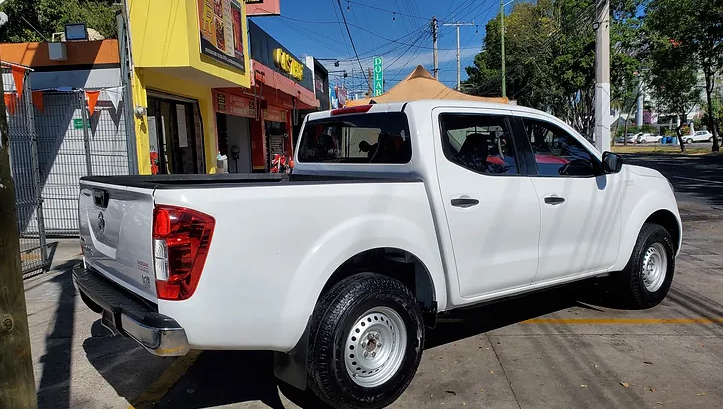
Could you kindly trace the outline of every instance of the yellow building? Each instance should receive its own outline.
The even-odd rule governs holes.
[[[243,0],[128,0],[127,12],[131,42],[132,84],[139,174],[164,173],[207,173],[215,166],[218,149],[212,88],[241,87],[250,88],[248,43],[245,5]]]

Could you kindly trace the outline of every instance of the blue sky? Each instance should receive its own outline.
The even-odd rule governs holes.
[[[429,24],[433,15],[440,21],[438,46],[440,80],[452,88],[456,85],[456,38],[454,26],[442,26],[442,22],[460,21],[465,22],[474,21],[475,26],[460,26],[460,39],[462,66],[462,80],[466,78],[464,67],[471,64],[475,55],[481,48],[485,25],[488,20],[495,17],[499,8],[499,0],[341,0],[341,12],[337,0],[281,0],[281,17],[252,17],[254,21],[296,55],[312,55],[318,58],[334,58],[340,60],[340,68],[333,67],[333,62],[324,62],[331,71],[348,70],[347,84],[348,88],[362,88],[363,81],[341,15],[343,11],[364,69],[372,66],[372,58],[381,54],[384,58],[386,89],[390,88],[420,64],[432,72],[432,38]],[[340,74],[331,75],[330,84],[342,83]],[[352,69],[356,72],[352,79]]]

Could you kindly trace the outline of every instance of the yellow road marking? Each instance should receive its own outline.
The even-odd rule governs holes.
[[[719,317],[714,317],[710,318],[597,318],[537,318],[520,322],[523,324],[719,324],[723,323],[723,318]]]
[[[149,409],[155,407],[171,389],[187,372],[190,367],[194,364],[201,352],[200,350],[192,350],[187,354],[177,359],[168,367],[154,383],[137,398],[133,400],[127,409]]]

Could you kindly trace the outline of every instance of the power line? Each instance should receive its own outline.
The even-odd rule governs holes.
[[[396,16],[397,15],[415,18],[425,20],[429,20],[429,18],[400,12],[398,11],[390,10],[386,9],[357,2],[349,0],[344,0],[348,3],[357,5],[376,10],[383,11],[389,13],[391,13]]]
[[[351,43],[355,55],[360,68],[363,72],[363,68],[356,49],[348,24],[341,5],[341,1],[337,0],[337,3],[341,12],[343,18],[347,33],[349,35],[349,39]],[[367,77],[367,81],[369,85],[369,86],[371,90],[371,79]]]

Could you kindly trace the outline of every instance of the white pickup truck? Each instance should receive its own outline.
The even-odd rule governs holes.
[[[542,112],[517,106],[451,101],[418,101],[344,108],[307,115],[297,146],[292,175],[204,175],[88,177],[82,178],[79,211],[83,263],[73,268],[74,281],[84,301],[112,331],[130,337],[157,355],[183,355],[189,350],[276,350],[275,372],[282,380],[300,388],[310,387],[320,398],[335,408],[380,408],[393,402],[411,382],[422,356],[426,327],[433,327],[438,313],[588,278],[608,276],[633,308],[655,307],[666,295],[673,279],[675,258],[681,246],[682,227],[672,186],[658,171],[624,164],[616,154],[599,152],[565,123]]]

